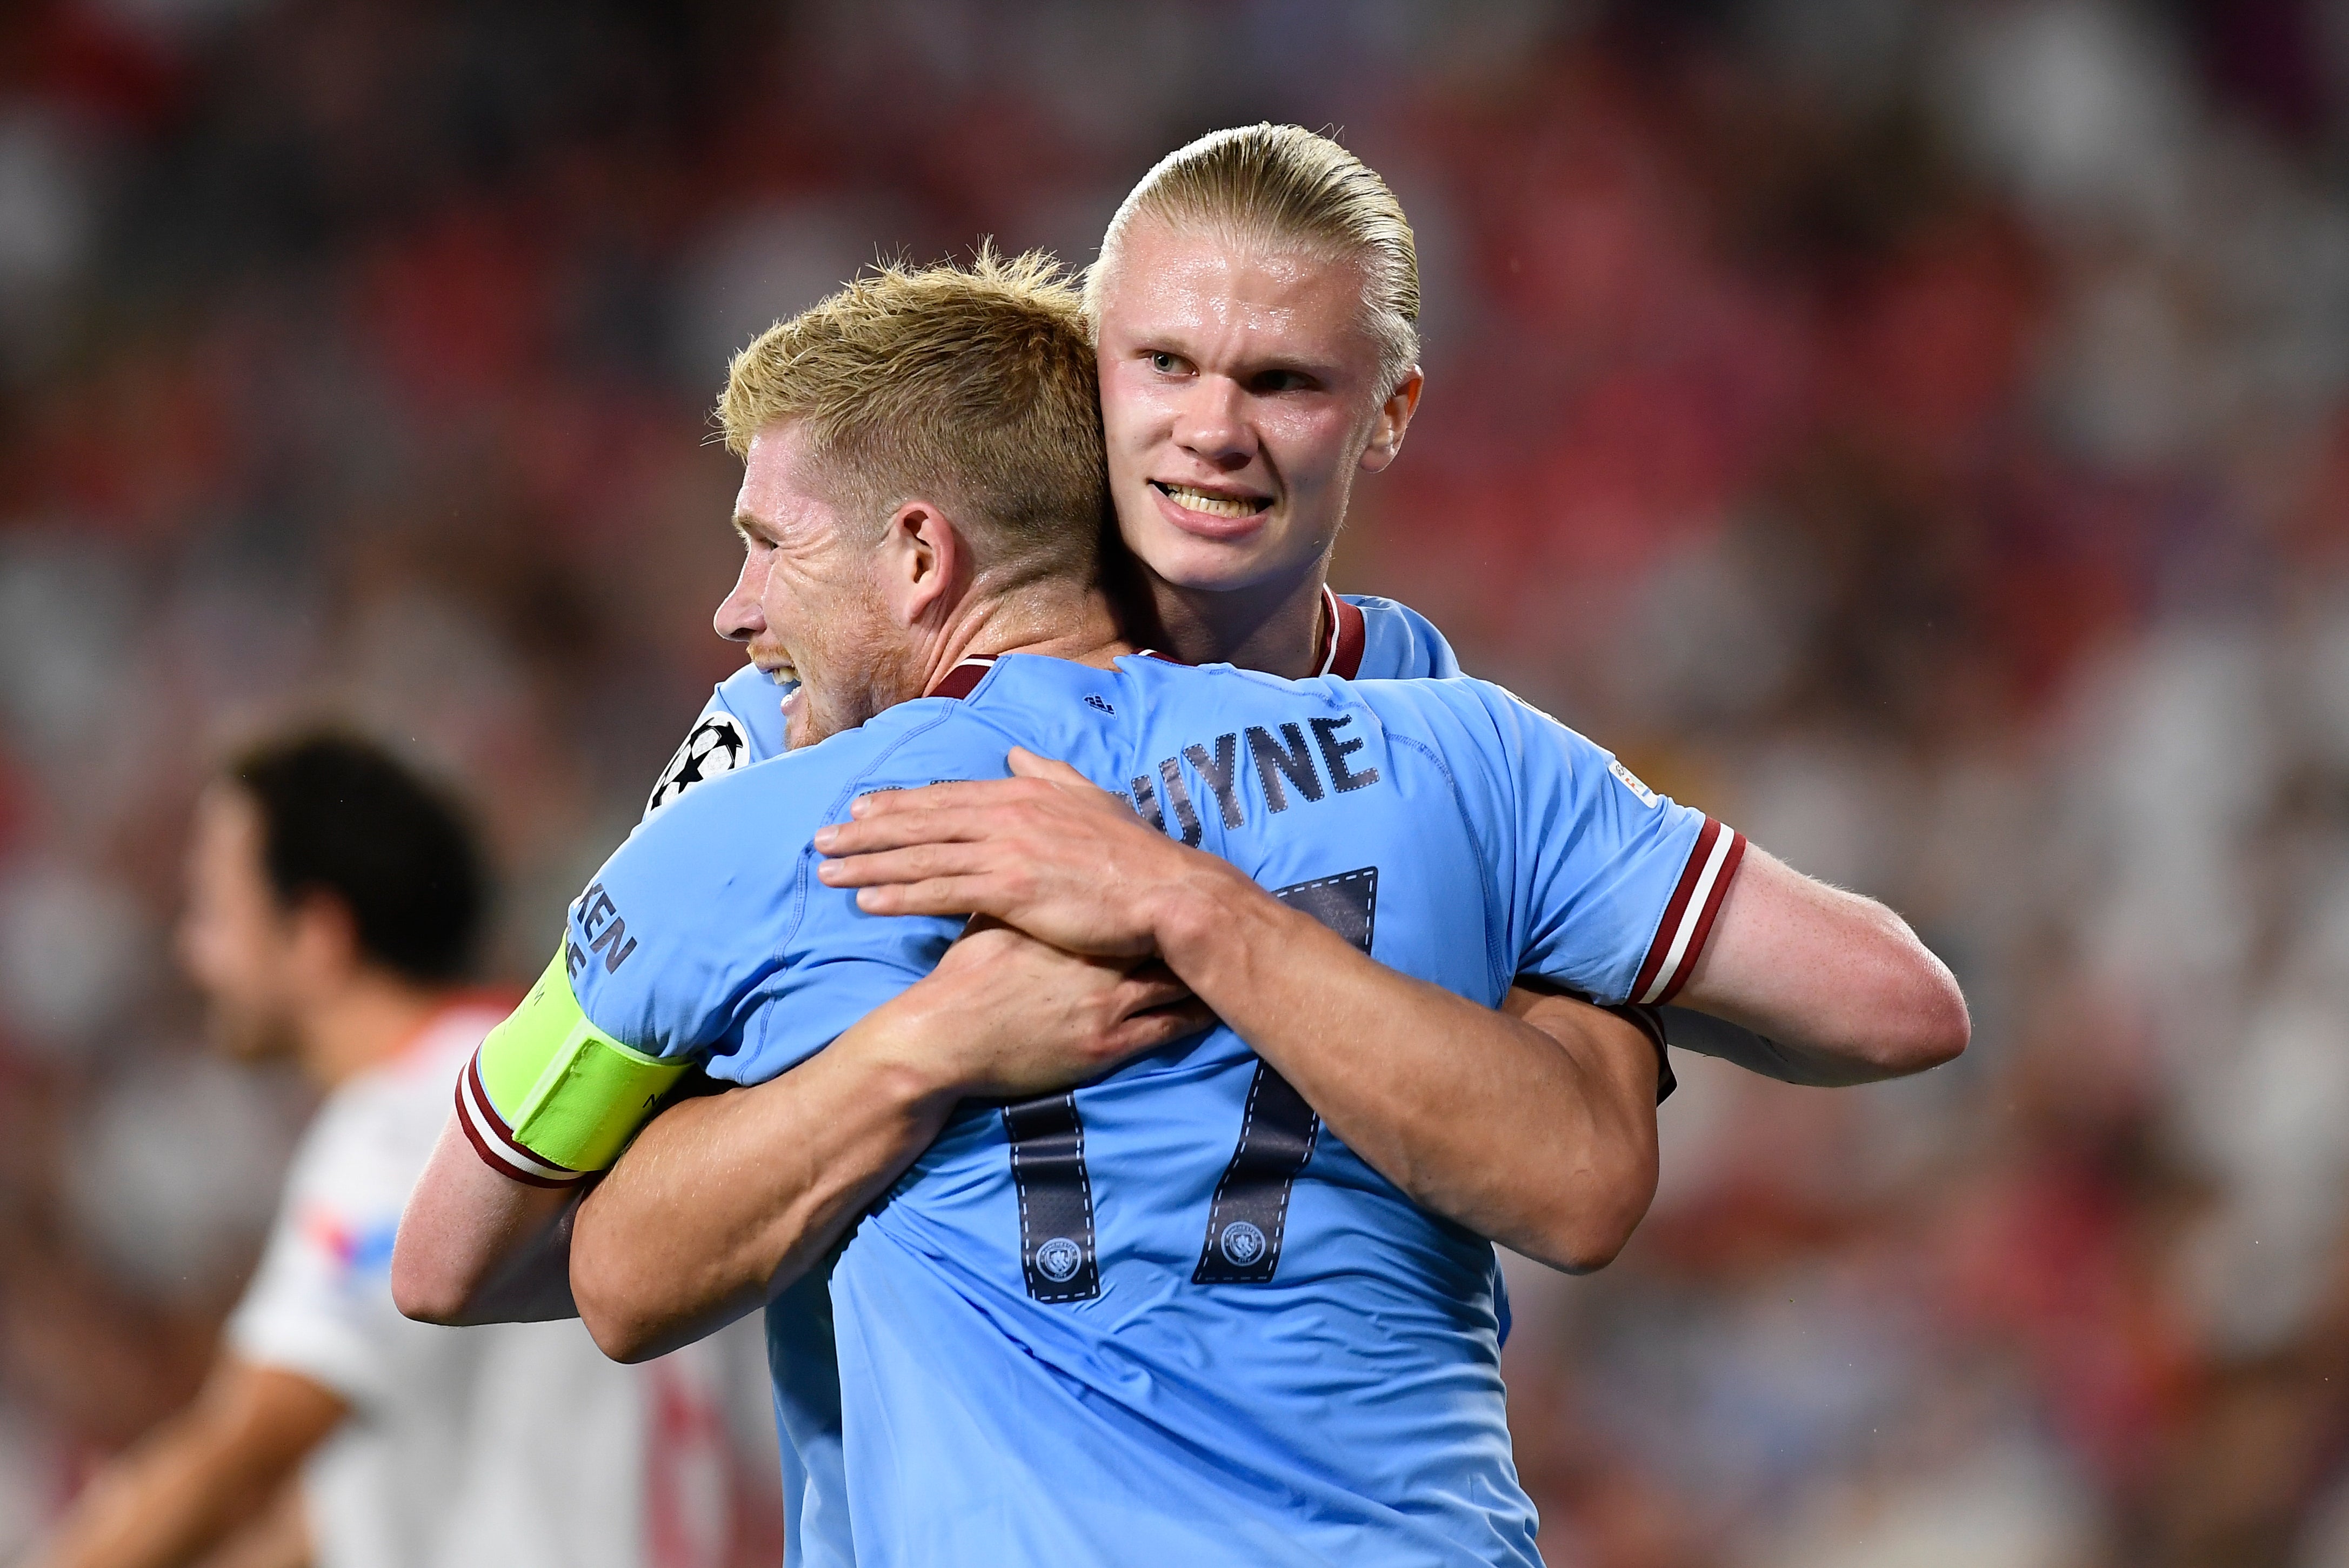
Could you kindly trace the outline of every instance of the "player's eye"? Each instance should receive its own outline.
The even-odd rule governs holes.
[[[1165,351],[1154,351],[1148,357],[1153,369],[1160,374],[1170,375],[1177,374],[1186,367],[1185,362],[1180,356]]]
[[[1251,390],[1260,393],[1277,393],[1309,389],[1314,384],[1312,378],[1302,372],[1290,369],[1272,369],[1261,373],[1250,380]]]

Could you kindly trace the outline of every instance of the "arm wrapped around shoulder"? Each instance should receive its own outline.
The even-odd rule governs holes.
[[[520,1006],[488,1035],[457,1088],[460,1122],[481,1157],[502,1173],[536,1185],[565,1185],[608,1167],[690,1065],[635,1051],[600,1029],[584,1014],[572,986],[560,949]]]

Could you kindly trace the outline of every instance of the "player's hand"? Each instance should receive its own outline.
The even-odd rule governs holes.
[[[1130,1058],[1213,1026],[1213,1014],[1156,961],[1112,959],[1071,954],[982,917],[950,948],[932,974],[905,993],[896,1010],[918,1023],[901,1038],[916,1050],[944,1049],[951,1057],[945,1073],[964,1098],[1018,1099],[1064,1090],[1100,1077]]]
[[[853,803],[851,821],[824,827],[814,837],[815,847],[829,857],[817,872],[827,885],[857,888],[859,908],[875,914],[987,914],[1069,952],[1108,957],[1143,957],[1157,952],[1156,925],[1174,898],[1214,898],[1237,872],[1216,858],[1180,845],[1142,822],[1122,798],[1098,789],[1070,767],[1015,748],[1009,754],[1012,779],[941,784],[864,796]]]

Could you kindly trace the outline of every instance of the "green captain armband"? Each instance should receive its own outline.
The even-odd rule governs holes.
[[[515,1012],[489,1033],[458,1084],[460,1120],[481,1158],[502,1173],[535,1185],[564,1185],[608,1167],[688,1067],[636,1052],[597,1028],[580,1009],[559,951]]]

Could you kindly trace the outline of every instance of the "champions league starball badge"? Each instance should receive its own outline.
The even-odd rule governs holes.
[[[647,814],[674,801],[692,786],[739,769],[748,761],[750,748],[747,735],[740,722],[730,714],[721,712],[706,715],[688,735],[662,772],[647,801]]]

